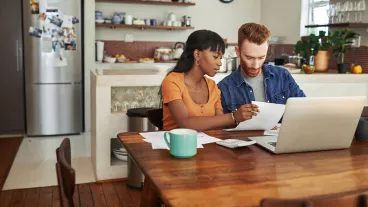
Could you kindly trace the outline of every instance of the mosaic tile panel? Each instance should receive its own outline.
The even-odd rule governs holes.
[[[160,86],[144,86],[140,87],[111,87],[111,112],[113,113],[122,112],[126,112],[128,109],[133,108],[149,107],[156,108],[160,107],[160,99],[159,92]]]

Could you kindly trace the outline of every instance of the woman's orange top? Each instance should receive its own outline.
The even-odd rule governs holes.
[[[222,109],[221,101],[220,96],[221,92],[214,81],[206,77],[204,77],[208,87],[209,93],[209,98],[207,104],[198,104],[193,101],[185,84],[184,79],[184,73],[171,72],[163,81],[162,84],[163,110],[163,130],[169,130],[174,129],[179,127],[175,121],[168,107],[167,103],[176,100],[182,100],[186,107],[188,112],[189,116],[215,116],[215,109]]]

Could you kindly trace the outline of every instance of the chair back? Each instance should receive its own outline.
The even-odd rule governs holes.
[[[57,159],[56,168],[58,184],[60,197],[60,201],[61,207],[74,207],[73,197],[75,186],[75,172],[73,168],[71,166],[71,155],[70,142],[69,138],[65,138],[62,142],[59,148],[56,149],[56,153]]]
[[[340,207],[368,207],[368,196],[365,194],[348,193],[343,195],[325,196],[323,198],[299,199],[262,199],[260,203],[260,207],[323,207],[327,206]]]
[[[146,112],[146,113],[148,120],[160,130],[164,129],[163,128],[163,109],[161,108],[157,108],[159,109],[151,109]]]
[[[312,205],[309,201],[301,199],[263,199],[260,204],[260,207],[312,207]]]

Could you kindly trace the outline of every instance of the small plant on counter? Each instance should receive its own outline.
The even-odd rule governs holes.
[[[316,55],[317,52],[319,47],[318,36],[314,35],[315,34],[311,34],[308,36],[302,36],[300,40],[296,43],[294,50],[295,54],[299,54],[303,56],[303,58],[310,59],[308,58],[312,55]],[[312,50],[313,48],[313,52],[312,54]]]
[[[337,66],[340,74],[341,73],[346,73],[348,70],[349,66],[350,65],[345,63],[345,55],[348,51],[349,47],[346,47],[349,45],[353,43],[356,38],[360,36],[360,34],[348,29],[345,29],[341,30],[335,30],[333,34],[329,38],[332,44],[334,57],[335,56],[336,57],[338,61],[338,65]]]
[[[324,31],[319,31],[318,37],[314,34],[310,34],[309,36],[304,36],[299,40],[295,46],[295,51],[294,49],[295,54],[301,54],[307,62],[305,63],[309,64],[310,56],[315,56],[313,65],[315,66],[315,71],[322,72],[326,72],[328,69],[328,64],[329,60],[328,51],[331,46],[331,44],[329,40],[329,35],[326,36],[326,32]]]

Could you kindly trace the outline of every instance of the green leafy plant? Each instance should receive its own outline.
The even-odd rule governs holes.
[[[332,46],[331,42],[329,38],[330,38],[330,37],[329,33],[326,37],[326,32],[324,31],[319,31],[319,50],[326,51],[328,51],[331,46]]]
[[[359,34],[351,30],[347,29],[342,29],[344,30],[335,30],[333,34],[329,37],[329,41],[332,43],[333,51],[334,56],[339,60],[341,64],[344,64],[344,61],[345,55],[348,51],[349,48],[346,46],[354,42],[354,38],[355,39],[359,36],[361,36]],[[340,60],[339,58],[340,56]]]
[[[296,44],[294,50],[295,54],[300,54],[305,58],[309,58],[310,55],[315,55],[317,54],[319,50],[327,51],[331,46],[331,44],[329,40],[329,35],[326,36],[326,32],[324,31],[319,31],[319,35],[317,37],[315,34],[311,34],[308,36],[303,36]],[[313,47],[313,54],[311,54],[312,50]]]

